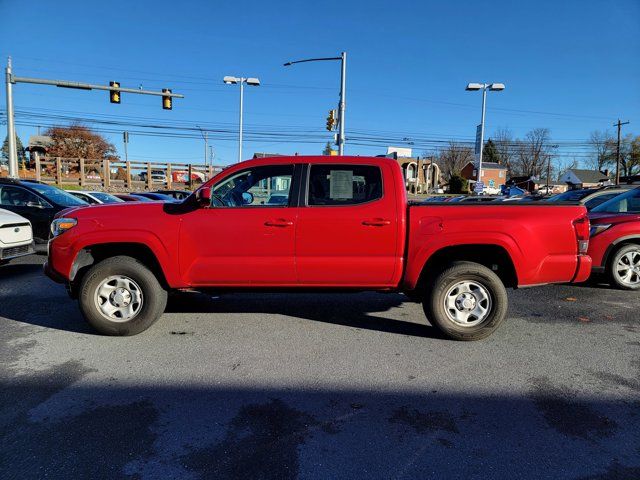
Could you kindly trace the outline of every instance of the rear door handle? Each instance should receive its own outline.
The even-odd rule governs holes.
[[[265,226],[274,227],[284,227],[293,226],[293,221],[282,219],[276,219],[274,220],[270,220],[265,222]]]
[[[380,218],[373,218],[375,219],[370,219],[362,221],[362,224],[366,226],[383,226],[390,225],[391,221],[386,219]]]

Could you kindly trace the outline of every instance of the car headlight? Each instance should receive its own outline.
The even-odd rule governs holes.
[[[58,218],[54,219],[51,225],[51,233],[53,238],[58,236],[77,225],[77,220],[74,218]]]
[[[590,230],[590,237],[592,237],[606,230],[610,227],[611,227],[611,224],[592,224]]]

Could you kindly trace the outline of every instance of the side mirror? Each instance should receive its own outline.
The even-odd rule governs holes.
[[[248,192],[243,192],[242,195],[243,202],[245,205],[249,205],[253,203],[254,199],[254,197],[252,193]]]
[[[211,205],[211,189],[212,188],[209,187],[205,188],[200,188],[200,189],[196,191],[196,199],[199,205],[203,207],[207,207]]]

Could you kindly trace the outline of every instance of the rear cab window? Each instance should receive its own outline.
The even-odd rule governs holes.
[[[341,206],[363,204],[381,199],[383,195],[382,173],[379,167],[368,165],[352,165],[310,164],[307,192],[307,206]]]

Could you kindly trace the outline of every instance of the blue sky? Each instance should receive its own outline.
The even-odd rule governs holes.
[[[380,145],[360,145],[347,141],[346,154],[386,154],[384,144],[404,146],[402,138],[417,139],[431,148],[448,139],[472,140],[479,119],[481,94],[463,91],[467,82],[504,82],[507,90],[488,95],[487,134],[506,126],[518,137],[535,127],[548,127],[565,160],[585,158],[586,148],[571,142],[585,142],[592,130],[609,128],[618,117],[631,121],[625,132],[640,132],[640,4],[637,0],[597,1],[476,2],[454,1],[331,1],[315,2],[247,1],[241,2],[149,1],[121,2],[0,0],[0,57],[13,56],[14,75],[104,83],[117,79],[125,87],[152,89],[171,88],[187,98],[175,101],[173,111],[163,111],[157,97],[123,95],[121,105],[110,105],[107,92],[89,92],[21,84],[15,86],[15,110],[38,114],[102,118],[112,121],[208,128],[232,132],[211,134],[216,163],[234,163],[237,154],[238,88],[222,84],[223,75],[258,76],[264,85],[245,90],[245,124],[247,132],[270,133],[265,139],[250,138],[244,145],[245,159],[257,151],[318,154],[332,134],[324,130],[327,111],[338,103],[339,63],[327,62],[282,67],[286,60],[348,53],[346,137],[383,136]],[[129,159],[200,162],[204,156],[202,139],[153,137],[130,134]],[[18,124],[18,133],[25,142],[36,128]],[[108,137],[122,150],[122,133],[107,133]],[[297,133],[298,141],[284,141],[273,134]],[[100,126],[110,130],[145,130],[138,127]],[[17,116],[17,122],[36,124],[41,120]],[[42,118],[42,124],[65,121]],[[413,153],[424,154],[425,148],[419,147]]]

